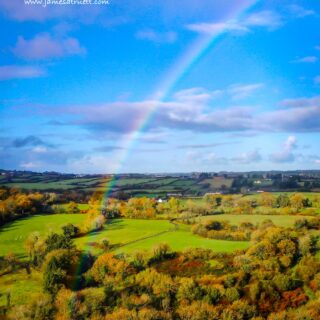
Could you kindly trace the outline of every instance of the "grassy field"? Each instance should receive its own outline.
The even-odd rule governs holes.
[[[79,238],[75,239],[75,243],[78,248],[95,252],[99,251],[96,245],[106,238],[115,246],[115,253],[129,253],[136,250],[141,249],[149,250],[157,244],[161,242],[166,242],[175,250],[182,250],[188,247],[197,247],[210,248],[216,251],[229,251],[246,248],[250,243],[244,242],[222,241],[205,239],[191,233],[189,226],[179,225],[178,229],[167,220],[140,220],[119,219],[112,220],[106,225],[104,230]],[[63,214],[55,214],[57,215],[40,216],[36,216],[15,221],[6,225],[0,229],[0,255],[5,255],[10,252],[14,253],[20,257],[25,258],[25,254],[24,243],[29,234],[36,231],[43,235],[47,234],[54,231],[59,231],[62,226],[67,223],[71,223],[78,224],[85,219],[85,215],[77,214],[73,215]]]
[[[10,292],[11,305],[21,305],[27,303],[32,298],[36,296],[41,295],[42,291],[42,274],[34,270],[32,271],[31,275],[27,275],[25,270],[21,270],[21,271],[6,275],[0,276],[0,288],[3,288],[3,290],[0,289],[0,293],[5,295],[0,296],[0,306],[6,306],[6,299],[5,292]]]
[[[232,184],[233,180],[234,179],[227,179],[223,177],[213,177],[215,178],[205,179],[199,184],[208,184],[210,185],[210,189],[215,190],[215,189],[219,189],[223,186],[230,188]]]
[[[138,220],[120,219],[118,220],[112,220],[103,231],[82,238],[76,239],[77,246],[85,249],[95,251],[93,246],[95,242],[99,243],[103,238],[107,238],[113,245],[120,246],[114,250],[117,253],[131,253],[138,250],[149,250],[159,243],[167,243],[173,250],[180,251],[189,248],[196,248],[198,247],[211,249],[217,252],[229,252],[234,250],[248,248],[249,242],[229,241],[213,240],[200,237],[191,233],[189,226],[183,225],[179,225],[177,229],[168,220]]]
[[[103,239],[108,239],[113,247],[112,251],[116,254],[130,254],[138,250],[150,250],[156,245],[160,243],[167,243],[174,250],[179,251],[189,248],[195,248],[199,247],[211,249],[217,252],[230,252],[239,249],[245,249],[250,246],[250,242],[244,241],[229,241],[208,239],[192,234],[190,230],[191,226],[180,224],[176,226],[167,220],[143,220],[115,219],[108,222],[105,226],[104,230],[81,237],[74,240],[76,246],[80,249],[94,253],[102,251],[97,245],[101,243]],[[82,214],[57,214],[53,215],[41,215],[15,221],[0,228],[0,255],[5,255],[10,252],[17,254],[21,258],[25,258],[24,241],[30,233],[37,231],[41,234],[45,235],[53,231],[59,231],[62,226],[67,223],[79,224],[87,217]],[[4,293],[10,291],[12,305],[18,305],[26,303],[30,298],[35,297],[42,291],[42,277],[39,272],[33,271],[31,275],[27,275],[24,269],[16,273],[7,275],[0,277],[0,293]],[[298,216],[260,215],[245,215],[224,214],[220,215],[200,217],[201,220],[213,219],[218,220],[228,220],[233,224],[238,224],[245,221],[251,222],[255,224],[267,219],[271,219],[276,225],[283,226],[292,226],[295,220],[302,218]],[[6,305],[6,297],[4,295],[0,297],[0,306]],[[1,289],[5,287],[5,291]]]
[[[102,250],[95,246],[106,238],[115,246],[114,253],[118,254],[122,253],[129,254],[138,250],[149,250],[159,243],[166,243],[174,250],[181,250],[192,247],[210,248],[218,252],[229,252],[238,249],[244,249],[249,246],[249,242],[213,240],[202,238],[191,233],[190,226],[182,225],[176,227],[167,220],[140,220],[118,219],[109,221],[103,230],[80,238],[75,239],[75,243],[78,248],[95,253]],[[50,233],[52,231],[57,231],[65,224],[70,222],[76,224],[80,223],[86,216],[79,214],[54,214],[56,215],[39,216],[35,216],[10,223],[0,229],[0,255],[5,255],[11,252],[16,254],[21,258],[26,258],[24,247],[24,242],[29,234],[36,231],[43,235]],[[0,293],[11,292],[11,305],[20,305],[25,303],[42,292],[42,277],[40,272],[33,271],[31,275],[27,275],[25,269],[16,273],[0,276]],[[6,306],[6,295],[0,296],[0,306]]]
[[[17,254],[20,258],[25,256],[24,242],[30,233],[34,232],[38,232],[43,235],[50,233],[52,231],[56,231],[60,229],[64,224],[71,223],[78,224],[85,219],[86,215],[76,214],[73,215],[69,214],[57,214],[53,215],[44,215],[34,216],[14,221],[15,222],[8,223],[4,226],[0,228],[0,255],[5,255],[11,252]]]
[[[294,225],[295,221],[304,218],[310,219],[315,217],[302,216],[284,215],[254,215],[224,214],[220,214],[222,215],[217,215],[205,216],[198,218],[200,221],[213,220],[219,220],[217,221],[225,220],[229,221],[232,225],[237,225],[243,222],[249,222],[255,224],[261,223],[263,221],[268,219],[272,220],[275,225],[282,227],[291,227]]]
[[[320,197],[320,193],[312,192],[271,192],[272,195],[276,197],[282,194],[285,194],[289,196],[289,197],[293,195],[294,194],[301,194],[303,197],[308,198],[309,198],[312,202],[315,197]],[[258,200],[261,196],[261,193],[257,193],[253,194],[249,194],[244,196],[246,198],[254,200]]]
[[[155,237],[128,244],[116,250],[116,253],[131,253],[138,250],[149,250],[153,248],[156,244],[161,243],[167,243],[173,250],[177,251],[181,251],[188,248],[202,248],[211,249],[216,252],[231,252],[237,250],[245,249],[249,246],[249,242],[243,241],[229,241],[208,239],[192,234],[189,226],[179,225],[179,227],[177,230],[159,235]]]

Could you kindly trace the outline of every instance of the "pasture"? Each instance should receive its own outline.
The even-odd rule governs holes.
[[[129,255],[139,250],[149,251],[159,243],[167,243],[172,250],[179,251],[189,248],[204,248],[211,249],[216,252],[230,252],[249,248],[250,242],[246,241],[234,241],[207,239],[194,234],[190,230],[192,226],[181,224],[174,224],[167,220],[150,220],[114,219],[107,222],[103,230],[91,233],[73,240],[77,248],[96,254],[103,252],[100,246],[103,239],[108,239],[111,245],[111,251],[116,254],[124,254]],[[83,214],[54,214],[33,216],[11,222],[0,228],[0,255],[5,255],[12,252],[22,259],[27,259],[24,247],[24,242],[30,233],[37,232],[44,236],[52,232],[60,232],[62,226],[68,223],[79,224],[87,217]],[[5,288],[11,295],[11,304],[16,305],[25,304],[31,298],[36,296],[42,289],[42,273],[34,270],[28,276],[24,269],[12,274],[0,276],[0,287]],[[203,221],[210,219],[219,220],[228,220],[232,224],[239,224],[246,221],[255,224],[260,223],[264,220],[270,219],[278,226],[291,227],[300,216],[262,215],[246,215],[223,214],[219,215],[199,217]],[[6,305],[6,295],[1,295],[0,300],[0,305]]]
[[[78,248],[96,253],[101,250],[97,247],[103,239],[108,239],[114,249],[114,253],[130,253],[139,249],[146,250],[150,250],[157,244],[164,242],[168,244],[173,250],[182,250],[186,248],[198,248],[196,247],[209,248],[218,252],[227,252],[248,247],[249,242],[240,242],[228,241],[205,239],[191,233],[189,226],[181,225],[176,226],[166,220],[143,220],[115,219],[108,222],[103,230],[81,237],[74,239],[75,243]],[[62,226],[68,223],[79,224],[85,219],[85,215],[77,214],[54,214],[56,215],[36,216],[19,220],[7,224],[0,229],[0,255],[5,255],[12,252],[21,258],[26,258],[24,243],[28,236],[34,232],[38,232],[44,236],[52,232],[59,232]]]
[[[54,215],[44,215],[32,216],[27,218],[23,218],[6,224],[0,228],[0,255],[5,255],[9,253],[13,253],[20,257],[25,257],[24,243],[27,238],[31,233],[35,232],[39,232],[40,235],[45,235],[51,232],[59,231],[63,225],[68,223],[79,224],[87,217],[82,214],[56,214]]]
[[[315,218],[310,216],[286,215],[264,215],[250,214],[252,215],[246,214],[222,214],[220,215],[212,215],[196,218],[197,221],[206,221],[211,220],[224,221],[222,220],[228,221],[233,225],[238,225],[244,222],[249,222],[255,225],[259,224],[265,220],[271,220],[276,226],[283,227],[293,227],[296,220],[303,219],[303,218],[310,219]]]

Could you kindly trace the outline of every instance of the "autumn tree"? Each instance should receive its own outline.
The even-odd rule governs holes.
[[[78,203],[76,203],[72,201],[72,202],[69,203],[67,207],[67,212],[71,214],[75,214],[80,213],[80,210],[77,204]]]

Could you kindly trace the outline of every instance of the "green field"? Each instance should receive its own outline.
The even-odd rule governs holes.
[[[191,233],[189,226],[181,225],[176,227],[167,220],[141,220],[119,219],[113,220],[106,224],[103,230],[74,240],[78,248],[95,252],[98,250],[96,244],[100,244],[101,240],[107,238],[114,247],[116,253],[129,253],[139,249],[149,250],[157,244],[165,241],[173,250],[182,250],[189,247],[197,247],[210,248],[216,251],[229,251],[246,248],[250,244],[247,242],[239,242],[216,240],[205,239]],[[69,223],[79,224],[85,219],[85,215],[77,214],[72,215],[64,214],[57,214],[45,216],[36,216],[15,221],[6,225],[0,229],[0,255],[5,255],[10,252],[14,253],[20,257],[25,257],[24,243],[29,234],[36,231],[43,235],[59,230],[64,224]]]
[[[114,245],[113,252],[117,254],[122,253],[129,254],[138,250],[150,250],[156,245],[160,243],[166,243],[174,250],[181,250],[193,247],[210,248],[217,252],[229,252],[238,249],[244,249],[249,246],[249,242],[214,240],[202,238],[190,232],[190,226],[182,225],[176,226],[166,220],[140,220],[116,219],[108,222],[105,226],[104,230],[79,238],[75,239],[75,243],[78,248],[96,253],[102,250],[95,246],[106,238]],[[65,224],[70,222],[78,225],[85,218],[84,214],[57,214],[52,215],[33,216],[29,218],[18,220],[7,224],[0,229],[0,255],[5,255],[11,252],[17,255],[21,258],[26,258],[24,247],[24,242],[29,234],[36,231],[45,236],[52,231],[58,231]],[[29,299],[39,294],[42,290],[42,277],[40,272],[33,271],[31,275],[27,275],[24,269],[16,273],[0,276],[0,288],[6,288],[6,291],[0,290],[0,293],[11,292],[11,305],[18,305],[26,303]],[[6,305],[6,300],[5,295],[0,297],[0,306]]]
[[[75,239],[74,242],[79,249],[92,252],[94,254],[102,252],[99,246],[103,239],[108,239],[112,246],[112,251],[116,254],[130,254],[139,250],[150,250],[159,243],[167,243],[174,251],[180,251],[189,248],[205,248],[214,250],[216,252],[230,252],[237,250],[245,249],[250,246],[250,242],[244,241],[231,241],[207,239],[193,234],[190,230],[191,226],[181,224],[175,225],[167,220],[144,220],[122,219],[115,219],[108,221],[103,230]],[[57,214],[53,215],[40,215],[18,220],[7,224],[0,228],[0,255],[5,255],[11,252],[16,254],[21,258],[26,258],[24,246],[24,242],[29,234],[36,231],[43,235],[47,234],[54,231],[59,231],[62,226],[67,223],[79,224],[87,217],[83,214]],[[34,297],[42,291],[42,278],[41,273],[33,271],[31,275],[27,275],[25,270],[21,270],[16,273],[0,276],[0,288],[6,288],[6,291],[0,291],[3,293],[10,291],[11,295],[11,302],[14,306],[26,303],[30,298]],[[227,220],[234,224],[239,224],[242,222],[247,221],[255,224],[260,223],[264,220],[271,219],[276,225],[283,226],[292,226],[296,220],[302,218],[301,216],[261,215],[245,215],[223,214],[222,215],[206,216],[198,218],[203,221],[208,219],[223,220]],[[6,305],[6,298],[4,294],[0,299],[0,305]]]
[[[305,218],[310,219],[315,217],[287,215],[262,215],[230,214],[223,214],[219,215],[213,215],[200,217],[198,221],[215,220],[219,220],[217,221],[225,220],[229,221],[232,225],[237,225],[243,222],[249,222],[254,224],[258,224],[265,220],[270,219],[276,225],[282,227],[292,227],[297,220]]]
[[[167,243],[173,250],[180,251],[189,248],[206,248],[211,249],[217,252],[229,252],[234,250],[247,248],[249,244],[248,242],[213,240],[200,237],[191,233],[189,226],[183,225],[176,227],[166,220],[139,220],[119,219],[117,220],[112,220],[105,228],[102,232],[90,235],[82,238],[76,239],[77,246],[89,250],[91,245],[102,240],[103,238],[107,238],[112,244],[120,246],[115,248],[115,253],[130,253],[139,250],[149,250],[159,243]]]
[[[213,177],[215,178],[205,179],[199,183],[203,185],[208,184],[209,184],[211,190],[219,189],[223,186],[227,187],[225,188],[230,188],[232,184],[233,180],[234,179],[230,179],[222,177]]]
[[[42,274],[34,270],[32,272],[30,275],[27,275],[25,270],[21,270],[21,271],[10,274],[4,275],[0,277],[0,288],[3,288],[5,290],[0,290],[0,293],[10,292],[12,305],[19,305],[27,303],[33,297],[37,295],[41,295],[42,291]],[[6,296],[2,295],[0,298],[0,306],[6,306]]]
[[[43,235],[45,235],[51,232],[59,230],[63,225],[70,223],[79,224],[87,216],[79,214],[56,214],[54,215],[44,215],[34,216],[14,221],[15,222],[8,223],[0,228],[0,255],[5,255],[9,253],[14,253],[21,257],[25,256],[24,242],[30,233],[34,232],[38,232]]]
[[[299,194],[306,198],[309,198],[312,202],[317,196],[317,198],[320,197],[320,193],[314,192],[270,192],[270,194],[276,197],[282,194],[282,195],[285,194],[289,196],[290,197],[295,194]],[[257,200],[261,197],[262,193],[256,193],[252,194],[244,195],[244,197],[253,200]]]

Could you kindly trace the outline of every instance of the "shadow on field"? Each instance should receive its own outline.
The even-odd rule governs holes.
[[[125,225],[122,220],[117,219],[113,219],[111,220],[107,220],[106,224],[107,228],[107,230],[117,230],[122,229],[126,226]]]
[[[6,223],[0,227],[0,232],[8,231],[11,230],[15,230],[20,226],[14,225],[22,221],[28,220],[34,216],[26,216]]]

